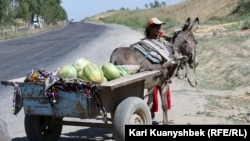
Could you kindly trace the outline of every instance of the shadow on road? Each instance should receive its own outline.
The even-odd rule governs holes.
[[[70,132],[61,134],[61,135],[58,141],[111,141],[113,140],[112,133],[112,129],[104,128],[88,128],[84,129],[78,130],[74,132]],[[17,138],[13,138],[12,141],[29,141],[27,137],[19,137]]]

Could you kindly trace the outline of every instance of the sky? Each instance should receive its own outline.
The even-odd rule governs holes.
[[[128,9],[130,10],[134,10],[138,7],[140,9],[144,9],[146,4],[154,3],[155,0],[60,0],[62,1],[61,5],[65,10],[67,13],[69,21],[70,19],[81,20],[87,18],[85,17],[90,17],[100,13],[105,12],[109,10],[119,10],[122,8]],[[167,6],[171,5],[176,4],[183,1],[184,0],[158,0],[158,2],[165,2]]]

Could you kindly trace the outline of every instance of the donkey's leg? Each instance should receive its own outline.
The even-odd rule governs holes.
[[[153,104],[153,92],[154,88],[148,88],[147,91],[147,93],[144,98],[147,98],[147,104],[149,107],[151,114],[152,119],[155,118],[155,115],[153,111],[152,112]]]
[[[163,117],[163,123],[164,125],[169,124],[168,117],[168,109],[167,104],[168,106],[167,99],[167,94],[166,94],[168,87],[168,82],[167,84],[163,84],[163,87],[162,85],[160,92],[159,90],[160,93],[162,105]]]

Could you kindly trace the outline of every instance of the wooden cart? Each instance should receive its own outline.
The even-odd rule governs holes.
[[[23,106],[25,114],[25,120],[24,120],[26,135],[30,141],[55,141],[59,139],[63,125],[98,127],[102,127],[113,128],[113,136],[115,140],[120,141],[125,140],[125,124],[152,124],[152,120],[150,110],[144,99],[144,84],[146,79],[160,75],[161,71],[149,71],[145,72],[142,72],[131,75],[103,83],[98,86],[99,91],[98,96],[106,113],[103,112],[98,106],[95,98],[86,97],[82,92],[72,92],[64,91],[59,89],[58,93],[60,97],[58,102],[55,105],[51,106],[51,104],[41,91],[43,89],[43,85],[24,82],[16,82],[20,88],[23,100]],[[89,122],[70,120],[64,120],[68,117],[70,118],[89,119],[96,119],[102,117],[100,122]]]

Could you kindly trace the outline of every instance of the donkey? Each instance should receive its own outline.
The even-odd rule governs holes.
[[[182,57],[175,58],[177,63],[171,64],[167,61],[160,64],[153,63],[146,58],[141,52],[136,49],[132,47],[119,47],[114,50],[111,54],[110,59],[110,63],[117,65],[140,65],[138,72],[145,71],[160,70],[163,74],[145,81],[145,89],[148,89],[147,97],[148,95],[148,102],[149,108],[151,104],[152,106],[153,92],[155,87],[158,87],[161,98],[163,115],[163,124],[168,124],[172,123],[168,121],[168,113],[167,105],[166,94],[168,87],[171,78],[177,76],[179,70],[184,68],[188,64],[190,68],[195,68],[197,63],[195,60],[197,42],[194,36],[193,32],[198,29],[199,22],[199,18],[197,18],[191,23],[189,18],[187,18],[181,30],[176,32],[173,37],[169,38],[172,48],[175,54],[174,56],[181,55]],[[153,119],[155,114],[151,112]]]

